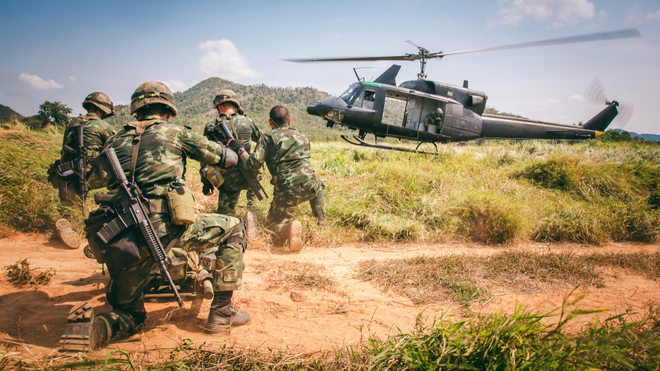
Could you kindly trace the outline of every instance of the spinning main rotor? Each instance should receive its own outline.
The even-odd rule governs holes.
[[[589,34],[538,41],[506,45],[501,46],[450,52],[438,52],[432,53],[427,49],[417,45],[409,40],[405,41],[418,49],[418,54],[413,54],[409,53],[397,56],[359,57],[319,58],[287,59],[286,61],[301,63],[314,62],[356,61],[420,61],[420,73],[417,75],[420,80],[426,79],[425,69],[427,60],[431,59],[440,58],[451,55],[511,49],[564,44],[634,37],[639,37],[640,33],[637,29],[632,28],[621,30]]]

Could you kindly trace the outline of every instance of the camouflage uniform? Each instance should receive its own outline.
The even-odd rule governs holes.
[[[296,206],[302,202],[309,201],[314,216],[321,222],[325,216],[323,185],[321,181],[315,174],[310,162],[310,142],[308,136],[288,125],[282,125],[262,135],[253,154],[244,158],[246,165],[256,170],[266,163],[272,178],[270,183],[274,186],[273,197],[267,219],[267,227],[270,228],[292,217]]]
[[[429,126],[433,125],[437,126],[437,130],[438,134],[441,131],[443,123],[444,115],[441,109],[437,109],[437,110],[432,112],[428,114],[424,122],[425,130],[429,130]]]
[[[67,126],[63,138],[63,149],[65,145],[77,151],[78,145],[78,126],[83,124],[83,145],[87,151],[88,165],[90,160],[96,156],[103,147],[106,141],[115,134],[114,129],[107,122],[103,120],[94,113],[90,113],[80,116],[72,120]],[[75,176],[71,179],[62,177],[58,186],[60,198],[65,204],[72,205],[74,200],[78,199],[82,199],[82,195],[75,185],[79,176]],[[97,169],[87,165],[87,180],[91,189],[102,188],[105,180],[105,175],[97,173]],[[72,161],[76,159],[76,155],[62,149],[60,162],[61,164]]]
[[[133,178],[147,200],[162,200],[173,182],[182,181],[187,157],[208,165],[217,164],[223,161],[223,147],[185,127],[169,123],[158,116],[147,116],[140,121],[127,124],[112,145],[129,180]],[[244,247],[233,239],[229,242],[230,237],[243,237],[242,223],[238,218],[216,214],[197,214],[194,223],[189,225],[174,247],[189,251],[201,251],[217,246],[214,285],[214,291],[232,291],[242,289],[243,255]],[[149,281],[150,273],[159,267],[149,255],[147,247],[142,244],[139,248],[140,258],[111,277],[107,290],[107,300],[113,307],[113,311],[96,316],[106,322],[108,330],[108,342],[134,334],[146,318],[143,291]],[[181,229],[187,227],[171,224],[169,212],[156,210],[150,213],[149,218],[165,247]],[[143,127],[134,175],[129,172],[136,133],[138,127]],[[90,245],[103,249],[102,243],[91,229],[87,235]],[[150,210],[149,205],[145,205],[145,210]]]
[[[221,114],[217,120],[206,125],[204,131],[204,135],[211,140],[226,145],[230,138],[227,137],[223,130],[217,127],[224,123],[231,132],[234,137],[240,140],[244,143],[245,150],[249,153],[251,146],[250,141],[257,143],[261,136],[261,132],[251,119],[244,115],[235,112],[229,116]],[[248,203],[251,203],[254,195],[242,174],[236,167],[221,173],[224,179],[224,183],[218,188],[219,193],[218,200],[217,213],[235,215],[236,211],[236,207],[240,196],[241,190],[248,190],[247,195]],[[202,182],[208,182],[203,176],[202,177]]]

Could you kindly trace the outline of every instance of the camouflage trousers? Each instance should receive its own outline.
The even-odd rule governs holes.
[[[218,204],[216,212],[220,214],[236,216],[237,206],[242,190],[235,191],[233,190],[226,190],[221,187],[218,191],[219,192],[218,199]],[[248,208],[258,201],[257,197],[251,189],[248,189],[246,195]]]
[[[275,187],[273,197],[268,214],[266,227],[270,229],[276,225],[282,223],[283,221],[292,219],[297,205],[309,200],[313,215],[320,221],[324,219],[325,215],[325,210],[323,189],[324,187],[322,183],[318,178],[315,177],[305,182],[286,188]]]
[[[243,257],[243,246],[237,243],[227,243],[228,239],[238,233],[243,237],[244,229],[236,227],[242,224],[241,220],[233,217],[216,214],[196,214],[196,221],[188,227],[174,246],[185,251],[203,251],[212,247],[217,247],[216,258],[217,256],[213,282],[215,291],[233,291],[242,289]],[[99,314],[98,317],[106,322],[108,329],[108,338],[110,342],[133,335],[139,328],[146,318],[146,311],[144,305],[144,290],[150,280],[150,273],[159,267],[151,258],[145,246],[139,246],[140,258],[128,267],[122,270],[109,280],[106,294],[108,302],[114,309],[110,312]],[[156,214],[149,217],[164,246],[168,244],[174,235],[183,227],[169,223],[169,214]]]

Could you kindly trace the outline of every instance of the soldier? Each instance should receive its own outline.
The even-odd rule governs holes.
[[[139,85],[131,99],[130,113],[135,115],[138,121],[128,123],[111,143],[129,181],[139,188],[150,220],[163,245],[190,251],[201,251],[216,247],[214,267],[209,268],[213,273],[214,296],[207,321],[207,329],[211,332],[218,332],[234,326],[248,325],[251,321],[250,312],[236,310],[231,303],[233,291],[242,289],[243,255],[246,245],[244,225],[240,219],[217,214],[195,214],[189,226],[175,224],[173,209],[179,210],[182,205],[171,206],[168,194],[176,188],[178,194],[184,179],[186,160],[191,157],[202,164],[227,168],[236,165],[238,158],[234,152],[198,134],[190,128],[169,123],[168,119],[177,115],[175,101],[170,89],[163,83],[151,81]],[[105,244],[100,239],[96,232],[115,217],[114,208],[103,205],[85,221],[88,240],[97,258],[106,262],[110,276],[106,296],[114,310],[94,316],[94,309],[87,303],[77,305],[72,308],[68,318],[69,323],[61,341],[63,351],[87,351],[135,334],[146,321],[143,290],[149,281],[150,273],[158,266],[151,257],[142,240],[136,237],[136,227],[129,227]],[[117,184],[108,184],[111,190]],[[184,188],[183,193],[191,191]],[[193,203],[187,207],[195,208]]]
[[[272,177],[271,182],[274,186],[273,197],[268,214],[266,227],[277,234],[280,239],[288,239],[290,251],[300,251],[302,247],[302,226],[300,222],[295,220],[284,223],[285,219],[291,221],[296,205],[309,200],[313,215],[317,218],[318,225],[322,225],[325,215],[323,185],[321,181],[316,175],[310,163],[310,142],[308,137],[290,125],[291,121],[288,109],[279,105],[271,108],[269,123],[272,129],[270,132],[263,134],[257,145],[253,154],[249,155],[242,147],[241,143],[234,141],[229,142],[229,146],[236,151],[247,166],[255,170],[266,164]]]
[[[261,136],[261,132],[251,119],[246,116],[234,91],[227,89],[223,89],[215,96],[214,105],[218,112],[219,116],[214,122],[207,124],[204,130],[204,135],[211,140],[226,145],[230,139],[222,128],[222,124],[229,129],[233,137],[242,141],[246,151],[250,152],[251,145],[250,141],[257,143]],[[248,206],[252,203],[255,197],[242,174],[236,167],[220,174],[225,181],[218,187],[218,200],[217,213],[235,216],[237,204],[242,190],[247,189]],[[208,195],[213,194],[214,186],[205,176],[206,169],[200,169],[203,186],[203,194]]]
[[[428,114],[424,122],[425,130],[432,133],[439,133],[441,132],[444,116],[443,111],[439,106],[435,111]]]
[[[115,115],[113,103],[106,94],[99,92],[93,92],[88,95],[82,104],[87,113],[72,120],[65,129],[61,154],[61,159],[51,166],[48,172],[50,181],[59,191],[59,196],[63,203],[70,206],[76,203],[83,203],[87,195],[87,190],[102,187],[104,174],[89,165],[89,160],[95,157],[103,147],[106,141],[116,133],[104,119]],[[71,227],[69,220],[62,218],[56,222],[58,233],[63,242],[71,248],[79,248],[80,240],[78,235]],[[80,156],[85,156],[86,172],[85,179],[81,179],[80,170],[77,165]],[[80,148],[79,128],[82,124],[82,142],[84,150]]]

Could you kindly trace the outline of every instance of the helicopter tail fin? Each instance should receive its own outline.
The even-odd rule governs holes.
[[[618,110],[617,108],[619,104],[616,100],[611,102],[608,102],[608,106],[584,124],[582,128],[591,130],[600,131],[605,131],[605,130],[618,114]]]
[[[373,82],[396,86],[395,78],[396,78],[401,67],[402,66],[394,64],[390,67],[386,71],[373,81]]]

